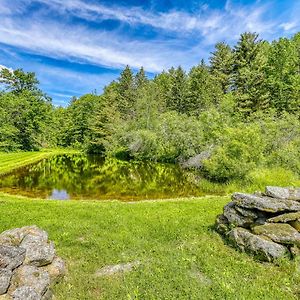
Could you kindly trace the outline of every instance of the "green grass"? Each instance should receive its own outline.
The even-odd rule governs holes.
[[[23,167],[30,164],[35,163],[54,154],[65,153],[78,152],[74,150],[71,150],[50,149],[48,149],[50,150],[35,152],[18,152],[8,153],[0,152],[0,175],[2,175],[10,172],[15,169]]]
[[[257,262],[252,258],[229,247],[213,229],[215,217],[222,211],[222,207],[229,201],[229,197],[207,197],[195,199],[130,203],[112,202],[81,201],[67,202],[31,200],[1,194],[0,199],[1,218],[0,230],[34,224],[38,225],[49,232],[50,237],[55,243],[58,254],[66,260],[68,267],[68,276],[54,288],[57,299],[218,299],[300,299],[300,275],[296,268],[296,261],[284,261],[277,265]],[[107,277],[96,277],[95,272],[103,266],[130,262],[139,261],[140,265],[131,272]]]

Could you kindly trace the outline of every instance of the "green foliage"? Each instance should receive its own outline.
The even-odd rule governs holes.
[[[263,153],[265,146],[265,144],[262,138],[261,132],[259,127],[254,125],[244,125],[240,124],[240,127],[230,128],[225,128],[222,137],[220,137],[220,143],[215,148],[213,152],[212,157],[204,162],[204,171],[210,179],[218,181],[226,181],[238,178],[243,179],[249,171],[253,170],[263,158]]]

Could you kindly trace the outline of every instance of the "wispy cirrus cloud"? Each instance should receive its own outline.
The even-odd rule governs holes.
[[[292,4],[284,12],[278,11],[276,17],[272,14],[275,1],[254,1],[250,4],[242,1],[228,0],[224,3],[212,8],[209,3],[199,5],[188,11],[180,7],[165,7],[161,10],[148,9],[127,5],[121,5],[116,1],[106,4],[98,0],[0,0],[0,44],[18,51],[33,55],[41,55],[48,58],[80,64],[99,66],[119,70],[127,64],[136,69],[143,65],[148,72],[155,73],[173,66],[181,65],[186,69],[198,63],[201,58],[207,58],[215,43],[219,41],[234,43],[242,32],[253,31],[260,33],[262,37],[271,40],[283,34],[287,35],[295,32],[300,29],[300,22],[298,16],[300,12],[300,1],[288,2]],[[84,85],[92,86],[81,75],[75,72],[74,76],[84,84],[77,89],[84,91]],[[40,71],[42,80],[49,88],[55,76],[45,76]],[[53,91],[58,98],[71,93],[61,90]],[[103,86],[105,80],[110,81],[111,74],[107,77],[99,75],[102,79],[98,82]],[[110,28],[106,26],[108,20],[117,25]],[[3,65],[9,65],[6,61],[0,61]],[[61,78],[65,85],[70,83]],[[192,5],[195,1],[187,0]],[[91,75],[90,80],[97,78]],[[73,74],[66,74],[71,78]]]

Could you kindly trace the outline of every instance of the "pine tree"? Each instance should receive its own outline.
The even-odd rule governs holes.
[[[227,93],[230,90],[231,80],[233,61],[233,53],[231,47],[227,44],[223,42],[216,44],[214,53],[213,51],[211,56],[210,59],[210,69],[215,81],[219,83],[221,86],[223,93]]]
[[[171,110],[174,110],[180,113],[184,113],[185,112],[186,90],[186,81],[187,77],[185,72],[180,66],[176,69],[172,68],[169,70],[170,80],[170,88],[167,99],[167,108]]]
[[[139,71],[135,76],[134,81],[135,85],[134,83],[136,89],[139,89],[143,87],[148,83],[148,79],[146,75],[143,67],[141,67]]]
[[[202,111],[218,103],[222,95],[222,91],[221,86],[214,78],[210,73],[208,67],[203,60],[198,66],[192,68],[189,74],[188,81],[188,88],[186,104],[185,108],[185,112],[190,114],[197,115]]]
[[[127,65],[123,71],[122,72],[118,81],[118,87],[117,106],[120,113],[123,119],[129,119],[133,118],[134,114],[135,97],[134,84],[134,77],[132,71],[128,65]]]
[[[267,57],[266,53],[268,48],[268,44],[258,39],[258,34],[245,32],[247,33],[242,34],[238,43],[235,47],[234,52],[233,79],[234,83],[233,87],[237,98],[238,110],[245,115],[249,115],[254,112],[268,108],[270,99],[266,82],[266,71]]]

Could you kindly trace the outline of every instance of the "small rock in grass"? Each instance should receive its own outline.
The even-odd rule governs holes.
[[[279,223],[266,223],[266,224],[254,227],[253,230],[254,233],[259,235],[263,235],[269,238],[275,242],[285,244],[291,244],[300,245],[300,233],[291,226],[289,224]]]
[[[95,275],[98,277],[105,276],[109,276],[120,273],[132,271],[134,267],[136,267],[141,263],[138,261],[134,261],[136,262],[125,263],[121,264],[104,266],[104,267],[96,271]]]
[[[267,186],[265,190],[265,194],[268,196],[275,198],[282,199],[287,199],[291,200],[300,201],[300,188],[282,187],[271,186]]]

